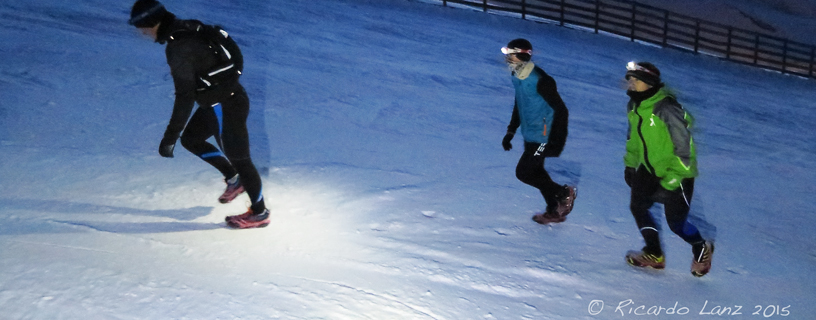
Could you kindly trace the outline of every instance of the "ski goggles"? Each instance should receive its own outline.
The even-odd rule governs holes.
[[[642,71],[647,73],[651,75],[658,76],[658,75],[634,62],[635,61],[631,61],[627,63],[626,69],[629,71]]]
[[[532,50],[523,49],[515,48],[502,47],[501,50],[502,53],[506,55],[510,54],[525,53],[531,55],[532,55]]]

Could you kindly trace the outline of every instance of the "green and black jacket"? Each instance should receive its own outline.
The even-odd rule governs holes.
[[[698,173],[697,168],[695,147],[689,128],[692,122],[691,117],[673,97],[660,85],[644,93],[629,92],[631,99],[628,104],[628,118],[630,126],[626,145],[625,166],[634,168],[645,167],[648,171],[661,179],[661,185],[668,190],[676,190],[680,185],[682,179],[696,177]]]

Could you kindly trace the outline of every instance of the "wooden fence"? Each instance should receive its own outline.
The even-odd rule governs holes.
[[[522,19],[543,19],[563,25],[578,26],[591,30],[618,35],[634,41],[641,41],[667,47],[672,47],[717,57],[727,60],[809,78],[816,78],[814,63],[816,59],[816,46],[796,42],[781,38],[703,20],[627,0],[439,0],[445,6],[456,5],[479,9],[485,12],[498,11],[519,14]]]

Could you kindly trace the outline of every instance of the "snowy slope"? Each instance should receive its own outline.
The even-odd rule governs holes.
[[[764,317],[808,319],[816,310],[810,301],[816,291],[813,223],[816,143],[813,81],[544,24],[403,0],[261,1],[170,0],[163,2],[177,15],[223,25],[240,41],[247,62],[243,81],[253,102],[250,123],[253,158],[264,173],[264,195],[275,217],[266,229],[237,231],[224,228],[223,217],[246,210],[245,195],[227,206],[216,203],[223,185],[217,172],[181,149],[171,161],[155,152],[172,108],[173,89],[161,47],[145,39],[125,23],[131,3],[90,0],[80,3],[31,0],[1,4],[0,58],[0,226],[0,319],[631,319],[648,309],[686,313],[673,318],[696,319],[741,306],[739,318]],[[660,273],[634,270],[622,261],[625,251],[643,246],[628,210],[628,192],[622,178],[626,96],[620,86],[626,61],[654,61],[695,118],[700,171],[693,209],[716,225],[717,250],[712,273],[700,280],[689,275],[690,248],[675,236],[664,233],[668,267]],[[578,184],[579,196],[568,222],[553,226],[536,225],[529,217],[544,207],[538,193],[513,177],[521,141],[508,153],[499,146],[512,110],[513,90],[499,48],[515,37],[530,38],[537,51],[534,60],[554,77],[570,112],[570,136],[563,155],[546,163],[556,180]]]

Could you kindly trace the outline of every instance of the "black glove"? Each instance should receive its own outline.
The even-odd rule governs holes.
[[[630,187],[632,187],[632,182],[636,173],[636,169],[631,167],[626,167],[624,173],[624,177],[626,184]]]
[[[505,136],[502,141],[502,145],[505,151],[508,151],[512,149],[511,139],[512,140],[514,136],[514,133],[508,132]]]
[[[172,139],[165,137],[161,141],[159,149],[159,153],[162,157],[169,158],[173,158],[173,153],[176,142],[177,139]]]

